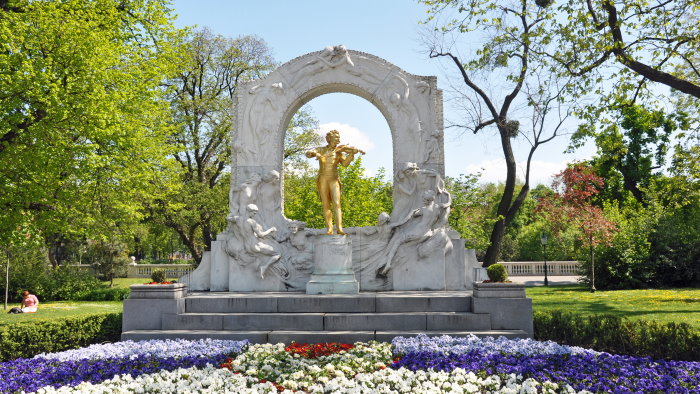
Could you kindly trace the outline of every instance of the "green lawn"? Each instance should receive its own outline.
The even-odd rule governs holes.
[[[700,331],[700,289],[629,290],[589,292],[587,288],[580,285],[527,287],[527,295],[533,299],[533,307],[534,311],[563,310],[585,315],[608,313],[634,319],[654,320],[661,323],[672,322],[686,322]],[[92,302],[59,301],[61,302],[41,302],[38,313],[13,315],[5,313],[0,315],[0,325],[18,322],[43,320],[87,314],[121,312],[123,303],[116,301]],[[145,282],[144,278],[120,278],[115,281],[115,286],[124,287]],[[9,308],[18,304],[10,304]]]
[[[81,315],[120,312],[123,310],[122,301],[102,301],[98,302],[76,301],[57,301],[55,302],[40,302],[39,307],[39,311],[35,313],[19,314],[12,314],[4,313],[0,314],[0,325],[23,322],[42,321],[68,317],[72,317]],[[8,310],[12,307],[20,305],[18,303],[8,304]]]
[[[562,310],[584,315],[608,313],[632,319],[639,319],[655,321],[660,323],[677,322],[686,322],[700,331],[700,289],[627,290],[599,291],[592,293],[582,285],[570,285],[572,286],[527,287],[527,296],[533,298],[533,311]]]

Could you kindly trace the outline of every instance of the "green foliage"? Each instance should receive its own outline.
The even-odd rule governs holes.
[[[130,294],[130,288],[95,288],[97,289],[90,290],[86,292],[78,293],[74,298],[70,298],[70,300],[81,301],[122,301],[128,298]]]
[[[40,353],[47,352],[55,352],[82,347],[99,343],[120,341],[122,313],[111,313],[109,314],[89,315],[50,321],[46,321],[27,323],[19,323],[0,326],[0,361],[5,361],[21,357],[30,358]]]
[[[365,176],[361,158],[357,158],[346,168],[340,168],[339,173],[342,189],[341,205],[343,214],[343,223],[344,227],[376,225],[378,216],[381,212],[392,212],[392,189],[390,183],[384,180],[384,171],[380,169],[376,176]],[[315,171],[311,170],[299,174],[289,171],[285,172],[284,186],[285,200],[285,216],[292,219],[306,222],[308,228],[324,228],[325,224],[322,214],[321,203],[317,193],[316,178]]]
[[[487,274],[490,280],[494,282],[504,282],[508,279],[508,274],[506,269],[504,265],[496,263],[487,267]]]
[[[450,209],[449,223],[452,228],[459,232],[461,237],[465,240],[465,247],[483,251],[489,244],[489,238],[488,229],[492,220],[489,219],[491,212],[489,203],[492,199],[486,189],[479,186],[478,183],[479,174],[475,174],[465,175],[463,174],[456,178],[447,177],[446,184],[447,190],[452,194],[452,201]]]
[[[605,352],[666,359],[696,361],[700,360],[700,334],[685,323],[672,323],[662,324],[652,321],[638,320],[632,321],[613,315],[595,315],[586,317],[562,311],[537,312],[533,313],[534,325],[534,335],[536,340],[550,340],[564,344],[584,347]]]
[[[162,180],[165,196],[149,206],[150,221],[155,227],[164,226],[176,233],[193,258],[195,266],[200,263],[203,251],[209,250],[216,234],[225,229],[229,205],[230,177],[229,169],[232,152],[231,146],[238,146],[239,141],[231,140],[232,118],[230,113],[235,96],[242,84],[261,78],[275,66],[271,51],[263,39],[253,36],[243,36],[232,39],[213,34],[208,29],[198,29],[189,36],[184,55],[184,64],[175,77],[168,81],[172,88],[170,97],[172,117],[176,130],[172,142],[178,147],[173,156],[177,164],[173,167],[163,169]],[[284,157],[295,161],[299,155],[319,138],[315,132],[318,123],[305,107],[296,113],[287,129]]]
[[[0,186],[0,203],[3,213],[0,217],[0,239],[20,226],[30,224],[47,236],[58,233],[69,238],[103,234],[118,225],[125,230],[141,219],[141,202],[156,194],[153,169],[161,166],[169,145],[165,139],[170,132],[167,122],[167,105],[163,98],[162,82],[174,69],[180,32],[172,26],[172,15],[164,0],[116,2],[110,0],[80,1],[79,0],[13,1],[14,10],[3,10],[0,22]]]
[[[90,253],[92,260],[92,264],[95,268],[101,279],[110,282],[110,287],[114,278],[120,276],[126,276],[127,266],[131,261],[129,257],[126,244],[115,239],[107,241],[98,241],[90,242]]]
[[[572,137],[571,146],[581,146],[586,139],[593,138],[597,148],[597,155],[592,160],[592,164],[596,169],[596,173],[606,181],[601,196],[606,199],[626,200],[626,193],[631,193],[639,203],[645,203],[644,189],[649,187],[654,179],[659,177],[659,170],[664,166],[672,135],[675,131],[689,128],[687,117],[681,113],[667,115],[661,110],[650,110],[638,105],[622,103],[615,109],[621,117],[619,125],[615,123],[604,125],[597,131],[594,126],[583,125]]]
[[[553,45],[549,51],[554,66],[558,66],[564,75],[575,76],[576,85],[571,88],[575,94],[592,96],[603,99],[592,103],[579,115],[594,120],[614,102],[657,102],[660,89],[654,88],[661,84],[670,87],[682,96],[700,98],[700,87],[697,75],[700,45],[700,34],[697,28],[699,5],[695,0],[679,0],[670,2],[635,0],[622,2],[565,0],[556,2],[557,18],[551,19],[548,29]]]
[[[166,279],[166,272],[163,270],[157,269],[152,271],[151,276],[151,280],[154,282],[164,282]]]

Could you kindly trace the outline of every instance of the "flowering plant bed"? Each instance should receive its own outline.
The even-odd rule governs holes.
[[[483,280],[482,283],[513,283],[513,282],[509,280],[503,281],[494,281],[490,280],[486,279],[488,280]]]
[[[469,337],[463,338],[419,336],[415,338],[395,338],[392,343],[318,344],[267,344],[251,345],[244,341],[161,341],[121,342],[56,353],[39,355],[32,359],[18,359],[0,364],[0,392],[205,392],[268,393],[284,392],[339,393],[489,392],[567,392],[696,392],[700,386],[700,362],[678,362],[609,354],[547,342]]]
[[[168,285],[173,284],[178,282],[165,281],[161,282],[157,282],[151,281],[153,282],[144,283],[144,285]]]

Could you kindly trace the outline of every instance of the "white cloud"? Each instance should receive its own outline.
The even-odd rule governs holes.
[[[482,174],[479,180],[483,183],[496,183],[505,181],[506,173],[506,167],[505,160],[501,159],[496,159],[492,160],[484,160],[477,164],[467,166],[464,171],[472,174],[480,172]],[[554,175],[565,169],[569,161],[565,160],[560,162],[551,162],[539,160],[533,160],[531,163],[531,170],[530,181],[531,185],[543,184],[550,185]],[[526,161],[517,163],[518,175],[518,179],[524,179],[526,165]]]
[[[334,122],[324,123],[319,125],[318,133],[325,137],[326,133],[331,130],[337,130],[340,132],[341,140],[341,144],[347,144],[368,152],[374,149],[375,145],[364,132],[359,129],[344,123]]]

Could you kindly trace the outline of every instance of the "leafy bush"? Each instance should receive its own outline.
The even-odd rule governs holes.
[[[501,264],[493,264],[487,268],[487,274],[489,278],[492,282],[505,282],[508,277],[507,271],[505,266]]]
[[[95,343],[119,341],[121,335],[122,313],[103,314],[82,316],[50,321],[11,324],[0,326],[0,362],[21,357],[28,358],[43,352],[53,352],[82,347]]]
[[[158,270],[153,270],[151,274],[151,280],[154,282],[164,282],[166,279],[166,273],[164,270],[156,269]]]
[[[625,319],[612,315],[602,315],[584,316],[562,311],[534,312],[534,335],[536,340],[551,340],[559,343],[584,347],[611,353],[677,360],[700,361],[700,333],[693,330],[690,325],[683,323],[678,324],[674,323],[661,324],[651,321]]]
[[[128,298],[130,293],[130,288],[97,288],[89,291],[85,293],[78,294],[74,300],[79,301],[120,301],[124,300]]]

